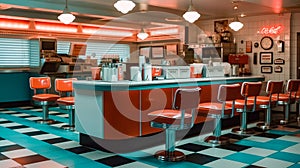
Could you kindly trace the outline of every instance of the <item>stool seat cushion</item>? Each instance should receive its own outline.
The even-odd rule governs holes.
[[[256,103],[258,105],[268,105],[269,103],[269,96],[257,96]],[[271,104],[277,103],[276,102],[276,98],[272,98],[271,100]],[[249,97],[248,100],[254,100],[254,97]]]
[[[279,94],[278,99],[278,101],[284,101],[285,102],[289,100],[289,94]],[[277,95],[272,95],[272,99],[273,98],[277,100]],[[294,99],[293,97],[292,99]]]
[[[37,95],[33,95],[32,99],[36,101],[56,101],[59,97],[60,99],[60,96],[55,94],[35,94]]]
[[[209,114],[220,114],[221,116],[222,108],[222,103],[212,102],[209,102],[205,103],[200,103],[199,106],[198,105],[200,111],[208,111]],[[225,106],[224,113],[226,114],[230,114],[232,109],[231,106],[226,104]]]
[[[243,99],[239,99],[235,100],[235,108],[238,109],[243,109],[245,105],[245,100]],[[252,109],[254,105],[254,100],[247,100],[247,103],[246,108],[248,109]],[[228,101],[227,100],[226,105],[228,105],[232,106],[232,101]]]
[[[164,109],[162,110],[158,110],[148,113],[148,115],[151,119],[152,121],[160,123],[173,124],[180,124],[181,115],[181,111],[179,110],[168,109]],[[183,117],[188,120],[185,120],[185,123],[191,123],[191,121],[192,120],[188,119],[192,117],[192,115],[188,113],[185,113]]]
[[[57,103],[61,105],[74,105],[75,100],[73,96],[69,96],[71,97],[62,97],[58,99],[57,98]]]

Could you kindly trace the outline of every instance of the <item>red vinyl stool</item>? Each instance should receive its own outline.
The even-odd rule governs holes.
[[[256,99],[256,103],[258,106],[258,107],[266,110],[266,114],[265,121],[264,123],[259,123],[258,122],[257,127],[263,130],[268,130],[271,128],[275,127],[277,126],[271,125],[271,112],[272,108],[276,106],[278,98],[277,98],[280,92],[281,94],[283,86],[283,81],[279,80],[275,81],[276,80],[269,80],[267,83],[266,91],[267,95],[265,96],[257,96]],[[254,97],[249,97],[248,100],[253,100],[256,98]]]
[[[184,153],[175,150],[176,131],[179,130],[187,129],[191,128],[194,124],[196,110],[200,101],[200,88],[178,88],[175,93],[174,98],[172,104],[172,109],[164,109],[151,112],[148,115],[151,120],[151,127],[165,129],[166,136],[165,149],[157,152],[154,155],[157,159],[165,161],[180,161],[185,159]]]
[[[32,97],[33,102],[34,104],[42,107],[43,111],[43,118],[44,119],[36,121],[39,123],[46,124],[50,124],[54,122],[53,120],[49,119],[49,111],[48,106],[56,104],[56,100],[61,96],[55,94],[51,94],[47,93],[47,90],[51,88],[51,81],[50,77],[30,77],[29,81],[30,87],[30,88],[34,90],[34,94]]]
[[[240,117],[241,119],[241,124],[240,128],[236,128],[232,129],[233,134],[234,133],[243,134],[241,135],[253,134],[255,131],[252,129],[247,129],[247,113],[250,112],[254,112],[256,109],[256,97],[259,96],[261,90],[262,84],[261,82],[243,82],[241,90],[241,95],[245,98],[243,99],[239,99],[235,100],[235,105],[236,111],[241,113]],[[252,96],[254,97],[254,100],[248,100],[248,96],[249,97]],[[231,101],[226,104],[228,104],[232,105],[232,103]]]
[[[278,95],[273,95],[274,98],[277,98],[277,105],[280,105],[284,107],[284,111],[285,115],[284,119],[280,120],[280,124],[282,125],[286,125],[289,121],[289,117],[290,107],[291,104],[295,104],[296,100],[297,92],[300,84],[300,80],[294,79],[290,79],[287,81],[285,93],[281,93],[277,96]]]
[[[60,93],[61,98],[57,99],[57,103],[61,109],[68,110],[69,117],[69,121],[68,125],[63,125],[62,128],[66,130],[74,131],[75,129],[75,104],[74,106],[75,102],[73,95],[73,80],[78,80],[75,78],[67,78],[63,79],[56,79],[55,81],[56,91]]]
[[[199,111],[208,111],[208,113],[207,117],[213,118],[215,119],[215,123],[214,127],[213,134],[212,136],[209,136],[204,139],[205,142],[210,143],[214,145],[224,144],[229,143],[229,138],[222,136],[221,135],[221,119],[231,118],[234,116],[235,108],[235,100],[239,98],[240,98],[240,94],[241,86],[238,84],[232,84],[230,85],[220,85],[219,87],[218,94],[217,98],[218,102],[214,102],[200,103],[199,106]],[[225,103],[229,101],[232,101],[231,105],[228,105]]]

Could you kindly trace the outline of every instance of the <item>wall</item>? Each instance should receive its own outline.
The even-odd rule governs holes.
[[[297,47],[300,47],[300,46],[297,46],[297,33],[300,33],[300,21],[299,16],[300,18],[300,13],[294,13],[296,14],[292,14],[291,19],[291,43],[290,48],[291,52],[291,78],[297,78]]]
[[[31,100],[31,92],[29,86],[29,81],[30,73],[26,72],[17,72],[13,73],[0,73],[0,80],[1,82],[0,87],[1,85],[0,90],[1,95],[0,98],[0,103],[5,102],[12,102],[23,101],[27,101]]]
[[[273,73],[263,73],[268,81],[269,79],[282,80],[286,80],[290,78],[291,70],[290,62],[295,60],[291,59],[291,55],[290,46],[290,32],[291,14],[288,13],[280,15],[269,15],[259,16],[240,18],[240,21],[245,25],[242,29],[237,32],[234,32],[231,30],[233,38],[237,45],[237,52],[245,52],[246,46],[246,41],[251,41],[252,43],[252,53],[247,53],[250,58],[250,63],[251,71],[253,75],[261,75],[261,66],[272,66],[273,68]],[[269,50],[265,50],[260,47],[256,48],[253,46],[255,42],[260,43],[261,38],[265,36],[257,33],[262,27],[269,26],[275,26],[278,25],[283,25],[283,30],[280,34],[276,35],[267,35],[272,37],[274,43],[272,48]],[[211,36],[214,31],[214,20],[210,20],[208,21],[203,21],[198,24],[199,29],[192,27],[191,33],[194,34],[189,36],[192,39],[188,40],[192,43],[197,43],[197,37],[201,34],[205,33],[207,36]],[[260,52],[273,52],[273,61],[277,58],[282,58],[286,61],[284,65],[280,65],[284,70],[280,73],[274,73],[274,67],[277,66],[273,64],[267,65],[266,64],[260,65],[259,60]],[[277,52],[277,41],[282,39],[285,43],[285,50],[282,54]],[[253,57],[254,53],[257,53],[258,57],[257,61],[257,65],[253,65]],[[233,19],[230,17],[229,22]],[[196,31],[197,35],[194,35]],[[245,43],[241,43],[242,40]]]

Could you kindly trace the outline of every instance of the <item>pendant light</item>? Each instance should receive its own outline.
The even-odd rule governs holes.
[[[193,23],[198,19],[199,19],[201,15],[195,10],[192,4],[192,0],[190,1],[190,5],[187,11],[183,14],[183,18],[187,21],[191,23]]]
[[[235,16],[233,20],[229,25],[230,28],[235,31],[239,31],[242,27],[243,29],[244,24],[239,21],[238,16]],[[233,7],[234,11],[238,10],[238,6],[237,2],[234,2],[234,6]]]
[[[149,34],[145,32],[143,28],[141,30],[137,35],[137,37],[141,40],[145,40],[149,35]]]
[[[239,31],[242,27],[243,29],[244,24],[240,22],[237,16],[235,16],[233,21],[229,24],[229,27],[235,31]]]
[[[62,14],[59,15],[58,18],[61,22],[65,24],[69,24],[74,21],[75,17],[72,13],[69,12],[68,7],[68,1],[66,0],[66,4]]]
[[[114,5],[115,8],[122,13],[125,14],[132,10],[134,10],[132,9],[136,6],[135,3],[130,0],[118,0]]]

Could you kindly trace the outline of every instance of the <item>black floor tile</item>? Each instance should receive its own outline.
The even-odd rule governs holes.
[[[119,166],[130,163],[135,162],[134,160],[130,159],[120,156],[116,155],[117,156],[113,156],[97,160],[96,161],[103,164],[113,167]]]
[[[202,165],[216,160],[219,159],[219,158],[211,156],[201,154],[197,153],[192,153],[194,154],[190,154],[186,156],[186,161],[192,162],[198,164]]]
[[[1,124],[14,123],[12,121],[0,121],[0,125]]]
[[[48,134],[47,132],[41,131],[32,131],[34,132],[30,132],[22,133],[28,135],[29,136],[33,136],[37,135]]]
[[[180,146],[175,147],[177,148],[186,150],[196,152],[210,148],[211,147],[195,144],[192,143],[188,143]]]
[[[71,141],[71,140],[64,138],[55,138],[51,139],[44,140],[42,141],[46,142],[50,144],[54,144],[64,142]]]
[[[96,150],[82,146],[79,147],[77,147],[66,149],[67,150],[77,154],[80,154],[94,151]]]
[[[34,163],[45,161],[50,159],[44,157],[40,155],[30,155],[32,156],[28,156],[19,158],[14,158],[13,160],[23,165]]]
[[[255,136],[265,137],[268,138],[272,138],[276,139],[277,138],[282,137],[282,135],[267,133],[263,132],[265,133],[256,134]]]
[[[231,139],[234,139],[241,140],[250,136],[245,135],[241,135],[230,133],[227,134],[221,135],[227,137]]]
[[[26,118],[37,117],[32,115],[27,115],[25,116],[17,116],[20,118]]]
[[[18,125],[20,126],[16,126],[6,127],[12,129],[16,129],[29,128],[28,126],[22,125]]]
[[[3,155],[0,153],[0,161],[3,160],[9,159],[7,156]]]
[[[24,147],[17,145],[10,145],[8,146],[4,146],[0,147],[0,152],[4,152],[9,151],[20,149],[24,149]]]
[[[250,148],[249,146],[245,146],[236,144],[227,144],[225,145],[221,145],[216,147],[219,148],[235,151],[239,151],[237,152]]]

